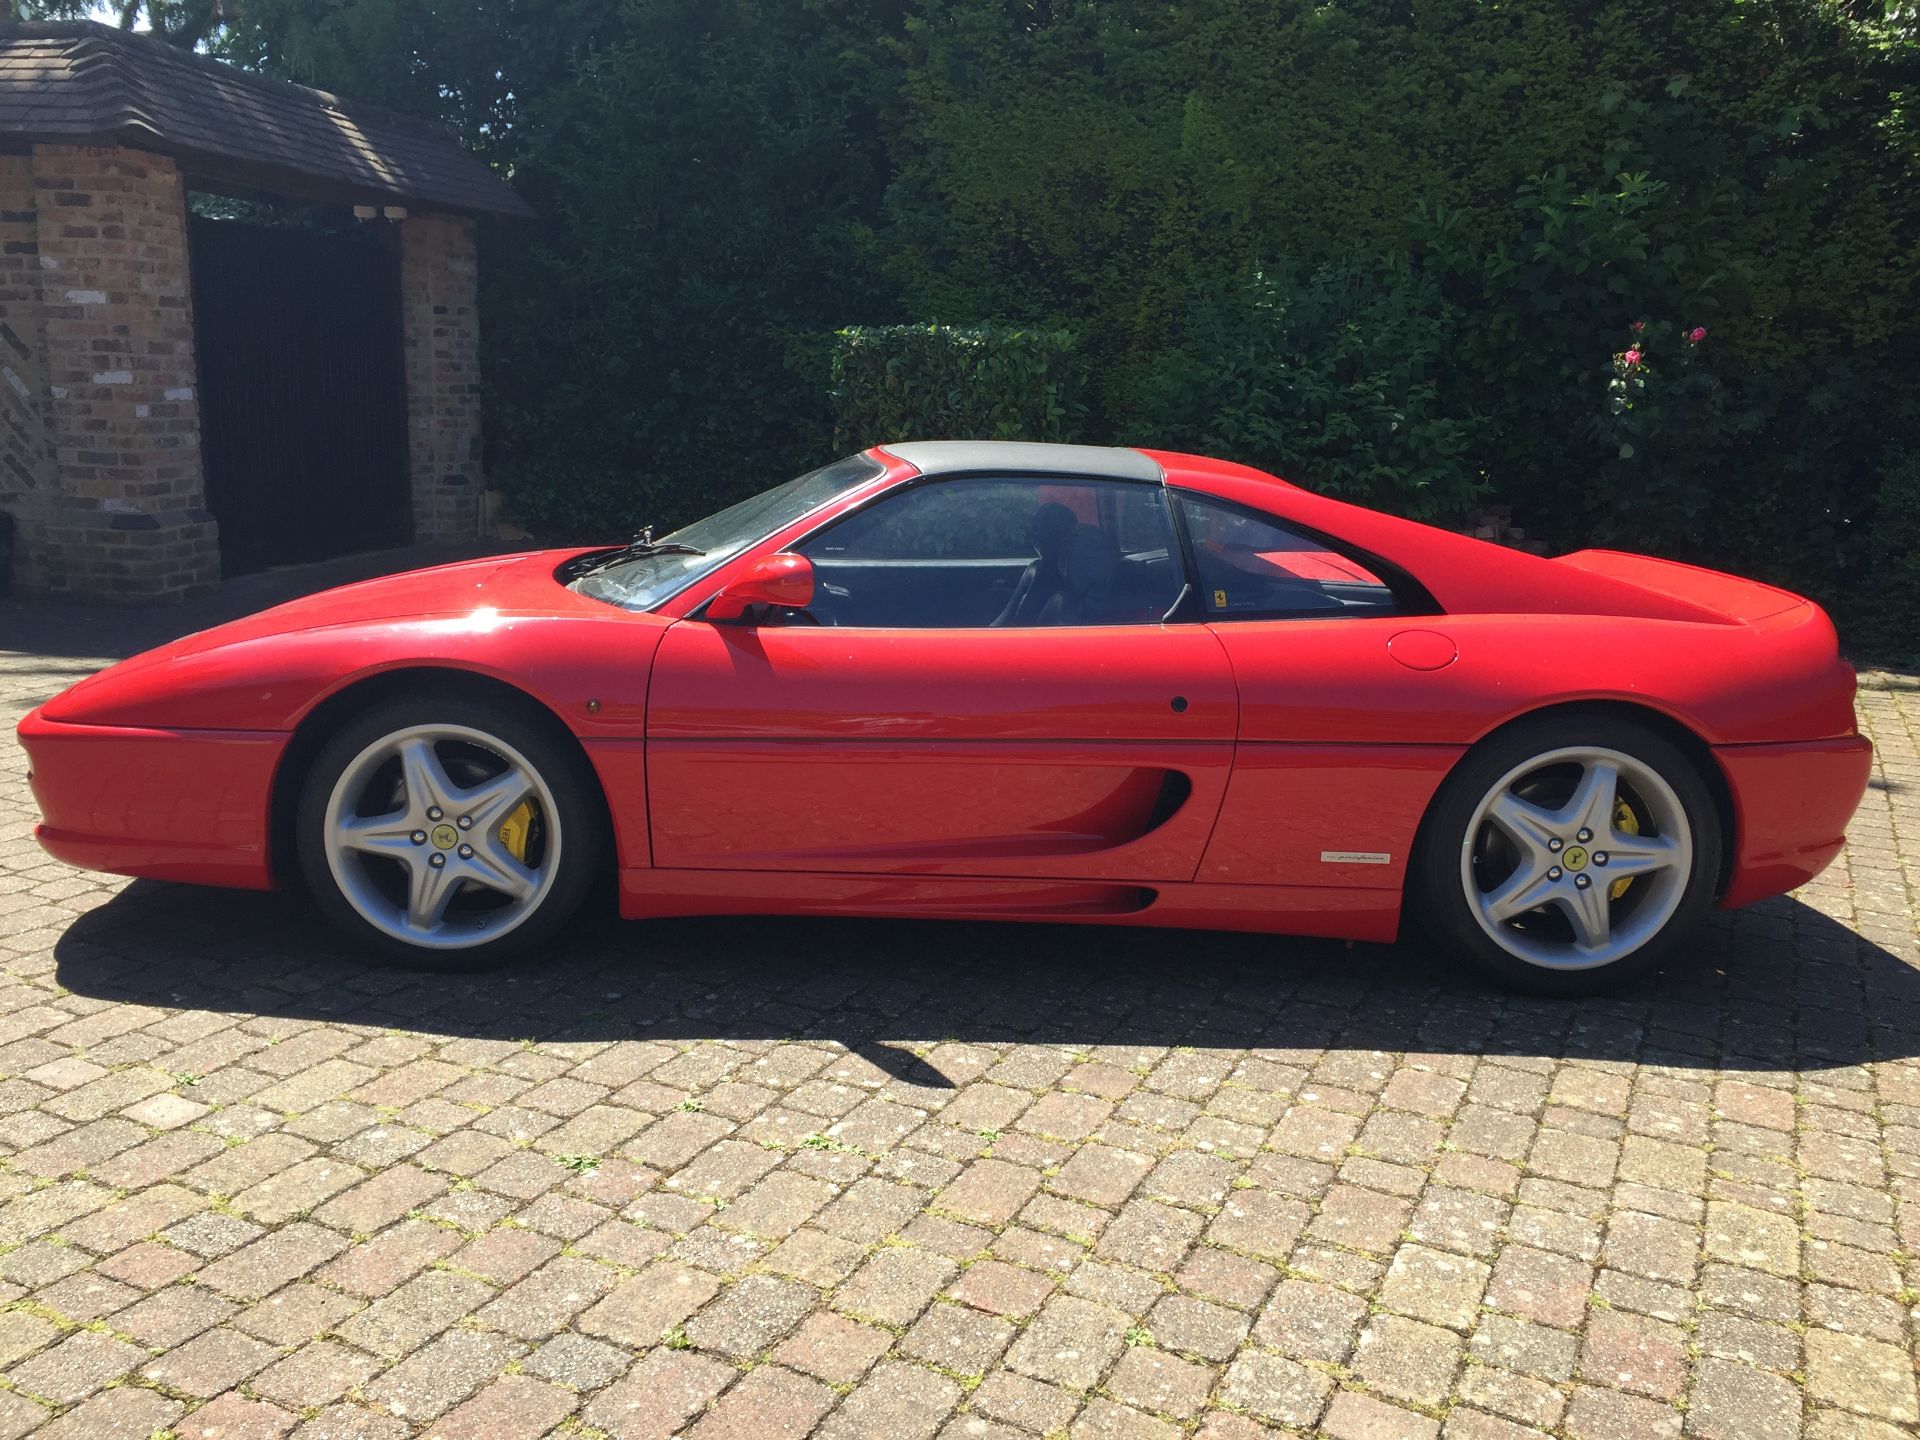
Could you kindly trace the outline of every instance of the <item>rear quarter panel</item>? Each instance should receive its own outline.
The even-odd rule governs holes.
[[[1215,626],[1241,688],[1242,742],[1469,745],[1515,717],[1550,706],[1598,700],[1633,703],[1669,716],[1713,746],[1818,739],[1851,734],[1853,673],[1835,654],[1831,626],[1817,608],[1803,602],[1796,609],[1753,626],[1693,623],[1607,616],[1471,615],[1275,621]],[[1437,632],[1454,642],[1457,658],[1437,670],[1411,670],[1394,659],[1387,642],[1408,629]]]
[[[1263,621],[1215,625],[1241,693],[1241,725],[1234,774],[1198,878],[1218,882],[1400,889],[1421,818],[1448,773],[1473,744],[1514,719],[1552,707],[1604,701],[1638,705],[1681,724],[1721,755],[1782,741],[1820,741],[1853,733],[1853,671],[1835,658],[1831,627],[1817,607],[1803,603],[1753,626],[1608,616],[1514,614]],[[1388,642],[1409,629],[1436,632],[1453,643],[1456,658],[1436,670],[1412,670],[1394,658]]]

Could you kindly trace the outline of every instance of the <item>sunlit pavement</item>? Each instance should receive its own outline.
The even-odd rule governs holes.
[[[0,777],[0,1436],[97,1437],[630,1437],[1245,1437],[1298,1430],[1357,1440],[1518,1437],[1893,1440],[1920,1419],[1913,1362],[1920,1283],[1920,678],[1869,675],[1859,705],[1880,760],[1842,862],[1798,896],[1717,920],[1687,964],[1608,1002],[1548,1003],[1503,997],[1427,952],[1195,934],[773,919],[580,924],[541,962],[473,979],[374,969],[323,932],[302,901],[113,880],[64,868],[34,846],[18,715],[111,657],[272,597],[260,587],[177,611],[1,610]]]

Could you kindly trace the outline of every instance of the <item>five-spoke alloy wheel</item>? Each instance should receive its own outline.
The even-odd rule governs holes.
[[[576,909],[600,854],[601,818],[579,773],[581,763],[537,718],[511,705],[425,695],[390,701],[345,726],[318,755],[303,792],[297,822],[303,869],[320,905],[347,931],[410,963],[436,969],[475,968],[504,959],[550,934]]]
[[[1590,993],[1655,965],[1710,904],[1720,856],[1720,818],[1693,762],[1664,736],[1637,722],[1569,716],[1521,722],[1470,753],[1443,788],[1425,829],[1414,881],[1419,908],[1443,939],[1509,981],[1539,993]]]

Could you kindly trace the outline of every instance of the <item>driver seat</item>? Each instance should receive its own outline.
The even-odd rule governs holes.
[[[1071,538],[1081,526],[1074,512],[1064,504],[1052,502],[1037,507],[1028,525],[1029,539],[1038,553],[1036,559],[1026,567],[1002,611],[990,624],[995,628],[1030,626],[1047,622],[1039,618],[1045,608],[1059,597],[1063,583],[1063,565]]]

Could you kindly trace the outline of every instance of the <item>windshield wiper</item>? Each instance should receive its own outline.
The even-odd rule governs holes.
[[[582,557],[570,566],[570,580],[578,580],[627,561],[665,554],[704,555],[704,550],[682,543],[669,541],[657,542],[652,539],[652,525],[643,528],[627,545],[592,558]]]

